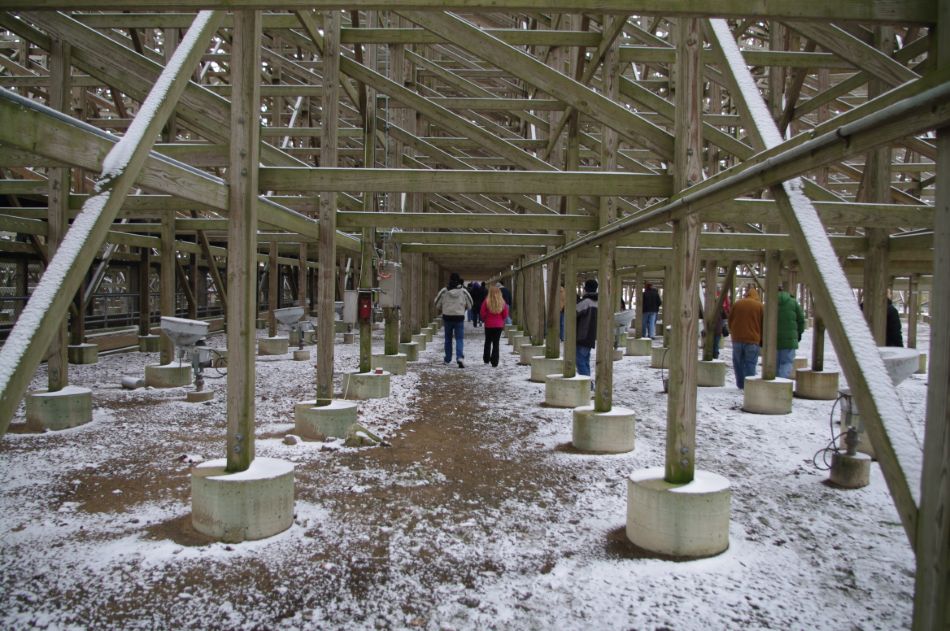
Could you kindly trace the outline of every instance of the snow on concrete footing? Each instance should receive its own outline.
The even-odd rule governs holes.
[[[545,383],[545,404],[550,407],[563,408],[574,408],[587,405],[590,400],[590,377],[578,375],[573,377],[565,377],[557,375],[549,375]]]
[[[311,357],[311,354],[309,350],[293,350],[293,361],[309,361]]]
[[[796,374],[798,370],[808,368],[808,364],[809,362],[808,358],[802,357],[795,357],[793,360],[793,374],[792,379],[796,379]]]
[[[841,487],[850,489],[861,488],[869,484],[871,457],[863,452],[851,455],[841,452],[835,452],[832,456],[832,460],[829,480],[834,484]]]
[[[258,354],[263,356],[266,355],[282,355],[287,353],[289,349],[289,336],[275,336],[273,337],[266,337],[258,339]]]
[[[70,345],[67,348],[67,357],[70,364],[82,365],[95,364],[98,362],[98,344],[82,343],[84,344]]]
[[[140,335],[138,338],[140,352],[160,352],[160,335],[149,335]]]
[[[746,377],[744,381],[744,399],[742,410],[746,412],[761,414],[776,415],[788,414],[792,412],[793,390],[794,381],[788,379],[778,378],[767,380],[757,377]]]
[[[225,542],[234,543],[265,538],[280,533],[292,525],[294,509],[294,464],[274,458],[256,458],[247,470],[234,473],[225,472],[226,459],[217,459],[199,464],[192,469],[192,524],[197,531]]]
[[[186,393],[186,401],[190,403],[198,403],[210,401],[214,399],[214,395],[213,391],[204,390],[200,391],[190,391]]]
[[[372,369],[381,369],[389,372],[395,375],[405,375],[407,371],[407,363],[408,359],[406,354],[402,353],[392,355],[380,354],[372,355],[371,362]]]
[[[343,375],[343,398],[350,400],[361,400],[379,398],[387,398],[390,394],[390,383],[391,373],[385,371],[377,372],[358,373],[358,372],[347,373]]]
[[[626,345],[626,354],[629,356],[650,356],[652,351],[653,342],[652,338],[644,337],[642,338],[628,339]]]
[[[548,358],[541,356],[537,356],[530,359],[531,371],[530,381],[538,383],[546,383],[548,376],[559,376],[563,374],[564,358]]]
[[[356,337],[356,332],[343,332],[343,344],[351,344],[355,343]]]
[[[532,345],[528,339],[528,342],[518,347],[519,359],[518,365],[531,365],[532,358],[539,357],[543,357],[546,351],[546,347],[543,345]]]
[[[626,535],[631,542],[642,549],[659,554],[680,557],[705,557],[719,554],[728,549],[731,493],[730,483],[724,476],[696,469],[693,481],[685,484],[671,484],[664,479],[665,472],[662,466],[635,471],[628,478],[628,493]]]
[[[921,352],[918,359],[918,369],[915,374],[926,374],[928,364],[927,353]]]
[[[795,371],[795,378],[794,397],[816,400],[835,400],[838,396],[839,373],[835,371],[815,371],[805,368]]]
[[[156,364],[146,365],[145,370],[145,378],[146,386],[157,388],[168,388],[185,386],[191,384],[193,378],[191,365],[175,361],[169,364]]]
[[[408,362],[413,362],[418,361],[419,345],[414,342],[409,342],[407,343],[399,343],[399,353],[405,355]]]
[[[572,444],[577,450],[607,453],[624,453],[634,450],[636,421],[633,410],[621,407],[613,407],[610,411],[602,412],[595,411],[593,404],[574,408],[573,416]]]
[[[716,359],[714,360],[697,362],[697,385],[701,387],[721,387],[725,386],[726,368],[725,361]]]
[[[92,420],[91,389],[83,387],[68,386],[52,393],[46,390],[36,391],[28,394],[25,401],[26,411],[27,427],[30,431],[61,430],[82,425]]]
[[[427,340],[427,336],[422,333],[412,335],[412,342],[417,345],[418,352],[424,352],[426,349]]]
[[[334,400],[327,405],[317,407],[315,399],[296,404],[294,413],[295,425],[294,433],[305,439],[318,440],[324,440],[328,437],[346,437],[351,427],[356,424],[358,415],[358,404],[352,401]]]

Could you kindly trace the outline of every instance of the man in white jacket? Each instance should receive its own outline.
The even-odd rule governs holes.
[[[453,272],[450,276],[448,285],[440,290],[434,301],[436,308],[441,310],[445,335],[445,350],[444,363],[449,364],[452,359],[452,339],[455,338],[456,357],[459,368],[464,368],[464,332],[465,314],[473,305],[472,297],[462,284],[462,280],[458,274]]]

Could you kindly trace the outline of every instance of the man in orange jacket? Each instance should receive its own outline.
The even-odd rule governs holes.
[[[743,390],[745,378],[756,374],[756,368],[762,342],[763,305],[759,300],[757,291],[751,286],[747,289],[745,297],[735,302],[729,314],[728,321],[729,330],[732,337],[733,363],[737,387]]]

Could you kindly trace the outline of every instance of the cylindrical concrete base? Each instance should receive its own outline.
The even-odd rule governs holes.
[[[861,488],[868,485],[869,481],[871,457],[863,453],[859,453],[852,456],[842,452],[833,453],[829,480],[835,485],[845,488]]]
[[[421,330],[425,336],[427,344],[428,343],[433,341],[435,329],[434,327],[428,327]]]
[[[809,360],[805,357],[795,357],[793,361],[792,379],[796,379],[796,374],[798,370],[808,368]]]
[[[98,359],[98,345],[94,344],[82,343],[84,344],[70,345],[67,348],[68,363],[80,365],[96,364]]]
[[[311,354],[309,350],[293,350],[293,359],[296,361],[307,361],[311,359]]]
[[[573,409],[573,420],[572,443],[577,450],[610,453],[623,453],[634,450],[636,421],[633,410],[617,406],[606,412],[597,412],[592,404]]]
[[[259,318],[257,319],[256,320],[256,329],[261,330],[266,329],[268,324],[266,319]]]
[[[265,538],[286,530],[293,523],[294,493],[294,467],[292,463],[272,458],[259,457],[254,460],[246,471],[231,473],[225,471],[227,459],[216,459],[199,464],[192,469],[192,524],[197,531],[225,542],[238,542]]]
[[[355,343],[356,339],[356,332],[344,332],[342,336],[343,340],[342,340],[344,344],[351,344]]]
[[[192,369],[190,364],[179,363],[177,361],[170,364],[158,365],[159,364],[146,365],[145,370],[145,377],[146,385],[155,388],[167,388],[185,386],[191,384],[193,380]]]
[[[395,375],[405,375],[407,371],[407,355],[401,353],[393,355],[378,354],[371,357],[371,365],[373,369],[380,368]]]
[[[412,342],[416,344],[418,348],[418,352],[423,352],[426,350],[427,338],[426,334],[418,334],[412,335]]]
[[[210,401],[214,399],[214,395],[213,391],[204,390],[200,391],[190,391],[186,393],[186,401],[190,403],[197,403]]]
[[[316,344],[316,336],[317,334],[315,330],[308,330],[304,332],[304,345],[311,345]]]
[[[532,358],[543,357],[547,348],[543,345],[531,345],[530,342],[526,344],[522,344],[518,349],[520,358],[518,364],[521,365],[531,365]]]
[[[358,400],[389,397],[391,373],[384,371],[378,374],[374,372],[362,373],[344,373],[343,378],[343,399]]]
[[[407,343],[399,343],[399,353],[404,354],[408,362],[418,361],[419,345],[413,342]]]
[[[626,354],[630,356],[651,356],[653,341],[651,338],[642,337],[644,338],[628,339],[626,347]]]
[[[799,398],[819,400],[833,400],[837,398],[838,394],[839,373],[835,371],[822,371],[818,372],[805,368],[796,371],[795,376],[794,396]]]
[[[300,342],[300,332],[295,328],[290,330],[288,334],[288,342],[290,347],[295,347],[299,346]]]
[[[590,377],[578,375],[574,377],[549,376],[545,382],[545,404],[551,407],[564,408],[574,408],[587,405],[590,400]]]
[[[771,380],[764,380],[759,377],[746,377],[744,383],[744,399],[742,410],[746,412],[772,415],[787,414],[792,411],[793,391],[794,382],[788,379],[778,378]]]
[[[918,369],[915,374],[926,374],[927,372],[928,357],[926,353],[921,352],[918,359],[919,363],[918,365]]]
[[[626,332],[620,333],[617,337],[617,347],[622,348],[620,349],[625,349],[628,341],[628,336]]]
[[[612,361],[619,361],[624,357],[625,348],[621,347],[613,348],[612,355]]]
[[[290,339],[285,335],[276,335],[273,337],[263,337],[257,341],[257,355],[285,355],[290,348]]]
[[[328,437],[345,437],[352,426],[357,423],[358,404],[352,401],[332,400],[329,405],[316,407],[314,401],[308,401],[300,403],[295,406],[295,433],[305,439],[322,440]]]
[[[541,356],[531,358],[531,372],[530,381],[540,383],[545,383],[549,375],[560,377],[563,373],[564,358],[548,358]]]
[[[349,331],[349,324],[341,320],[334,320],[334,333],[343,333]]]
[[[27,428],[31,431],[60,430],[82,425],[92,420],[91,390],[87,387],[67,386],[55,392],[43,390],[30,393],[25,398]]]
[[[651,361],[650,368],[656,368],[669,369],[670,360],[669,359],[669,349],[665,347],[653,347],[651,350]]]
[[[681,557],[704,557],[718,554],[728,549],[731,493],[729,481],[718,474],[696,470],[692,482],[684,484],[672,484],[665,481],[663,466],[633,472],[628,479],[628,494],[626,534],[631,542],[643,549],[660,554]]]
[[[513,348],[513,354],[520,354],[520,347],[526,344],[530,344],[530,338],[520,333],[514,333],[509,339],[509,343]]]
[[[723,387],[725,384],[726,370],[726,365],[724,361],[720,360],[712,360],[708,361],[697,361],[697,385],[701,387]]]
[[[160,352],[160,343],[161,337],[158,335],[140,335],[138,338],[140,352]]]

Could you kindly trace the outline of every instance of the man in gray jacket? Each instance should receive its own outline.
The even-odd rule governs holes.
[[[450,276],[448,285],[440,290],[435,299],[435,307],[441,310],[445,335],[445,349],[444,364],[450,364],[452,357],[452,339],[455,337],[456,357],[459,368],[464,368],[464,327],[466,311],[474,306],[472,297],[462,284],[462,280],[458,274],[453,272]]]

